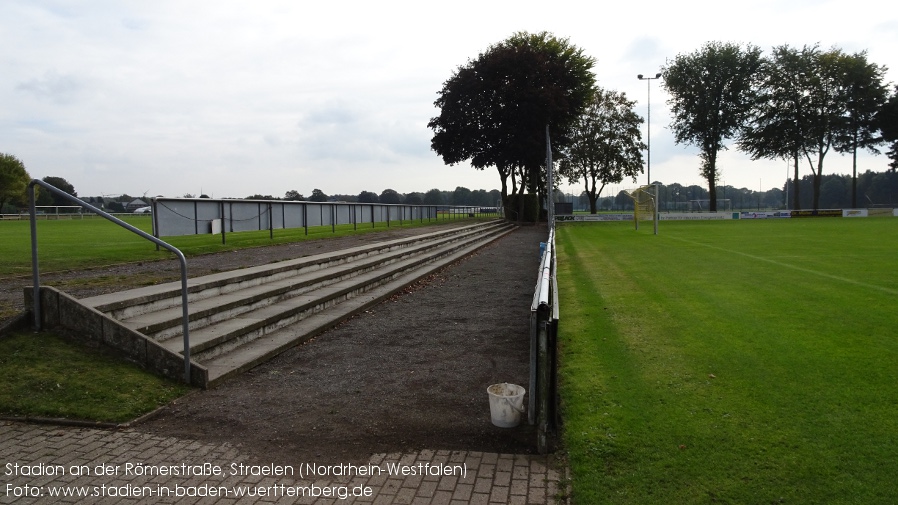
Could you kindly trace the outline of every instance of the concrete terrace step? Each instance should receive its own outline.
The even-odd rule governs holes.
[[[316,269],[297,268],[284,271],[278,264],[274,264],[281,275],[271,275],[261,270],[257,275],[261,283],[241,281],[244,287],[230,286],[217,286],[215,290],[218,295],[194,296],[190,303],[190,325],[191,331],[252,311],[283,302],[289,299],[343,281],[394,265],[408,269],[413,263],[408,259],[444,254],[454,248],[461,247],[487,234],[495,233],[499,228],[487,227],[440,237],[380,253],[360,257],[352,262],[334,261],[328,264],[316,261]],[[119,315],[118,319],[128,327],[160,340],[179,336],[182,332],[182,312],[180,304],[152,312],[136,309],[129,312],[138,314],[130,317]],[[285,277],[284,272],[293,272],[291,277]],[[176,300],[180,303],[180,289]]]
[[[512,230],[512,226],[499,220],[439,231],[418,236],[366,245],[340,251],[188,279],[191,361],[209,372],[199,385],[209,387],[255,366],[281,352],[311,338],[436,270],[457,260]],[[173,356],[183,354],[181,284],[177,282],[83,299],[81,303],[106,314],[128,329],[155,341]]]
[[[188,279],[188,300],[192,302],[203,298],[214,297],[232,291],[295,275],[304,271],[312,271],[382,253],[466,234],[476,233],[489,229],[498,229],[505,226],[501,220],[453,228],[406,238],[369,244],[334,252],[315,255],[285,261],[224,272]],[[181,303],[181,285],[179,281],[163,284],[143,287],[125,291],[101,295],[83,299],[82,303],[118,319],[130,318],[143,313],[156,311],[168,307],[179,307]]]
[[[250,341],[254,335],[270,332],[298,321],[311,314],[388,282],[408,271],[424,267],[440,258],[478,246],[493,238],[491,234],[472,240],[449,244],[433,250],[427,250],[428,254],[415,256],[396,262],[380,264],[381,268],[371,270],[327,283],[318,283],[316,289],[270,303],[260,303],[258,307],[225,317],[219,323],[201,327],[194,331],[191,325],[191,352],[202,353],[208,349],[241,337]],[[181,338],[170,338],[163,341],[162,345],[177,352],[182,346]],[[177,318],[173,323],[180,323]]]

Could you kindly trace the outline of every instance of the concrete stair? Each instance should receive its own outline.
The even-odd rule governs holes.
[[[408,238],[366,245],[340,251],[188,279],[189,342],[191,359],[206,376],[191,381],[203,387],[211,387],[309,339],[433,272],[459,259],[512,230],[512,226],[500,220],[441,230]],[[79,303],[104,314],[131,330],[153,340],[171,353],[183,356],[181,282],[175,282],[83,299]]]

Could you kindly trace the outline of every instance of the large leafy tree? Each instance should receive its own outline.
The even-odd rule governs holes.
[[[26,190],[31,178],[26,169],[24,164],[15,156],[10,154],[0,153],[0,212],[6,203],[17,206],[24,206],[27,202],[27,194]]]
[[[379,202],[386,204],[400,204],[402,199],[398,192],[392,189],[386,189],[381,192],[379,198]]]
[[[876,147],[883,142],[882,137],[877,135],[879,130],[875,117],[888,98],[888,91],[883,81],[886,68],[869,62],[865,51],[851,55],[842,55],[840,63],[842,79],[841,87],[845,109],[842,123],[835,140],[835,151],[842,153],[851,153],[853,165],[851,207],[857,207],[857,150],[864,148],[875,154],[880,153]]]
[[[37,205],[58,206],[74,205],[72,201],[48,191],[44,191],[39,194],[37,201]],[[46,183],[59,189],[66,193],[77,197],[77,193],[73,185],[64,178],[56,176],[48,176],[41,179]]]
[[[313,202],[327,202],[329,198],[327,194],[325,194],[322,190],[315,188],[312,193],[308,200],[308,201]]]
[[[760,48],[749,45],[745,47],[731,43],[709,42],[701,49],[692,53],[679,55],[664,68],[664,86],[672,97],[667,101],[673,115],[671,126],[678,144],[691,144],[699,147],[701,160],[700,173],[708,183],[711,210],[716,212],[716,182],[719,176],[717,161],[718,153],[725,148],[725,140],[734,138],[744,123],[754,101],[758,71],[762,61]]]
[[[786,45],[773,48],[772,57],[764,59],[758,85],[758,91],[749,121],[745,124],[739,139],[739,147],[755,160],[763,158],[794,160],[794,181],[799,181],[799,160],[810,131],[808,117],[805,113],[811,106],[809,93],[810,83],[815,67],[817,48],[806,46],[800,50]],[[794,183],[792,202],[796,209],[800,208],[800,184]]]
[[[816,51],[813,72],[807,82],[810,86],[805,91],[809,100],[809,106],[804,112],[807,122],[808,132],[802,150],[813,175],[813,209],[820,209],[820,194],[825,156],[834,148],[840,133],[844,130],[847,100],[846,95],[846,56],[841,50],[833,48],[827,51]]]
[[[626,177],[632,177],[635,183],[637,175],[642,172],[642,150],[646,146],[641,140],[640,124],[644,121],[633,109],[635,102],[627,99],[625,94],[612,91],[607,91],[600,88],[595,93],[588,107],[579,118],[572,130],[571,143],[560,163],[560,173],[574,185],[582,179],[589,201],[591,214],[597,213],[597,199],[606,185],[619,183]]]
[[[363,191],[358,194],[357,201],[360,203],[379,203],[379,198],[377,194],[369,191]]]
[[[438,189],[434,188],[427,191],[421,200],[424,205],[443,205],[444,203],[442,192]]]
[[[898,85],[887,101],[876,115],[876,123],[882,134],[883,140],[889,144],[890,148],[887,154],[891,160],[890,167],[894,170],[898,169]]]
[[[772,60],[766,63],[753,118],[746,126],[740,139],[740,146],[755,158],[795,158],[795,181],[799,181],[799,157],[806,160],[812,174],[812,208],[819,209],[825,156],[832,150],[854,153],[855,159],[852,205],[856,204],[856,154],[858,149],[865,148],[875,152],[875,145],[882,141],[876,134],[877,126],[874,117],[885,101],[886,91],[882,83],[884,68],[868,63],[865,53],[849,55],[837,48],[821,51],[817,45],[798,49],[787,46],[774,48]],[[793,201],[798,206],[800,201],[799,184],[794,184],[795,192]]]
[[[510,177],[515,192],[520,179],[520,192],[538,190],[541,179],[539,172],[545,161],[547,125],[551,136],[553,148],[561,148],[567,145],[570,127],[585,107],[593,91],[595,80],[591,71],[595,60],[565,39],[560,39],[546,32],[534,34],[519,31],[506,40],[490,47],[477,58],[458,68],[439,92],[435,105],[441,112],[427,124],[433,131],[432,148],[449,166],[468,160],[475,169],[495,167],[500,176],[503,200],[508,196],[508,181]]]

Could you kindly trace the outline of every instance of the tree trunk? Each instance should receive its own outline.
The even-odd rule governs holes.
[[[793,210],[801,210],[799,183],[799,158],[797,152],[794,158],[794,168],[793,189],[794,193],[793,202]]]
[[[507,191],[507,180],[510,172],[503,167],[496,166],[498,172],[499,172],[501,183],[501,199],[504,206],[507,201],[508,192]]]
[[[708,182],[709,190],[709,200],[710,198],[709,206],[710,212],[717,212],[716,168],[716,158],[718,151],[714,150],[707,154],[705,161],[706,165],[704,168],[705,175]]]
[[[822,156],[818,156],[818,164],[816,173],[814,174],[813,189],[813,210],[819,210],[819,206],[820,194],[822,179]]]
[[[857,201],[857,143],[856,139],[853,148],[853,164],[852,185],[852,189],[851,204],[852,208],[858,208]]]

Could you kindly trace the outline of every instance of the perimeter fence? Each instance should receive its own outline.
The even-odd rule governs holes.
[[[382,204],[374,203],[290,201],[211,199],[156,198],[152,200],[153,232],[156,237],[207,234],[221,234],[224,244],[227,233],[268,230],[273,238],[274,230],[285,229],[303,229],[307,235],[310,228],[330,226],[335,233],[337,226],[351,225],[355,230],[360,226],[374,226],[385,223],[388,227],[393,223],[428,222],[443,219],[449,220],[485,216],[499,216],[499,209],[494,207]]]
[[[551,442],[551,437],[556,434],[559,423],[557,384],[557,336],[559,317],[559,306],[557,300],[557,292],[555,244],[555,226],[550,224],[549,235],[542,249],[539,273],[531,305],[530,328],[530,391],[528,407],[528,422],[537,425],[537,448],[539,453],[549,453]]]

